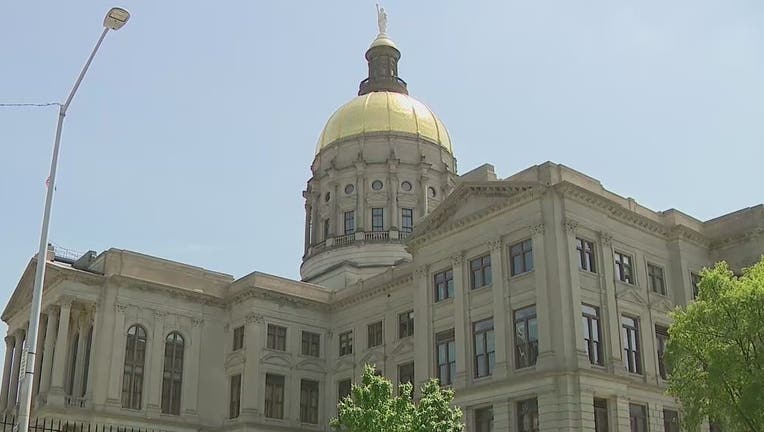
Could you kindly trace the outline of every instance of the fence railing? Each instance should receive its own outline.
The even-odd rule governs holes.
[[[145,428],[121,425],[111,425],[65,420],[60,420],[46,418],[42,419],[37,418],[30,421],[29,428],[29,432],[154,432],[156,430]],[[4,415],[1,420],[0,427],[2,432],[12,432],[17,430],[16,416]]]

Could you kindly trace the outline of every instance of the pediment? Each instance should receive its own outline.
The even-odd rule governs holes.
[[[384,354],[381,350],[381,346],[374,349],[368,350],[360,360],[360,365],[365,365],[367,364],[375,366],[376,368],[380,368],[384,366]]]
[[[646,305],[647,303],[645,299],[636,289],[629,287],[620,287],[616,289],[616,297],[621,300],[628,301],[632,303],[642,305]]]
[[[235,352],[230,354],[226,357],[225,364],[224,363],[225,368],[230,368],[239,366],[245,363],[245,359],[244,355],[238,352]]]
[[[542,190],[543,186],[536,182],[498,181],[491,182],[476,182],[462,183],[424,219],[415,227],[412,239],[420,238],[432,233],[447,230],[476,221],[482,217],[505,208],[538,191]]]
[[[296,369],[307,371],[311,371],[319,373],[326,373],[325,362],[314,359],[304,359],[296,365]]]
[[[671,300],[665,297],[661,296],[656,296],[656,298],[651,301],[650,305],[652,309],[668,314],[674,310],[674,305]]]
[[[353,361],[352,357],[348,356],[346,356],[339,359],[335,362],[335,368],[334,366],[335,371],[338,371],[346,369],[352,369],[355,365],[354,361]]]
[[[393,348],[390,354],[395,357],[399,357],[410,353],[414,351],[414,346],[413,337],[409,337],[398,341]]]
[[[261,358],[261,362],[264,364],[267,364],[275,366],[287,367],[287,368],[291,367],[291,360],[289,354],[284,353],[270,352],[265,352]]]

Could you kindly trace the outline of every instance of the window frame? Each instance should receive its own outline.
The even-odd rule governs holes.
[[[321,337],[320,333],[302,330],[301,335],[301,354],[305,356],[320,358]]]
[[[518,432],[540,432],[539,420],[538,401],[536,397],[526,399],[516,402],[517,422],[517,428]],[[530,423],[529,428],[526,428],[524,424],[524,415],[530,415]]]
[[[493,405],[478,407],[473,409],[473,418],[474,428],[475,432],[492,432],[493,430],[494,417],[493,410]]]
[[[276,374],[266,373],[265,382],[264,409],[263,413],[266,418],[284,420],[285,391],[286,380],[284,375]]]
[[[492,265],[490,252],[469,260],[470,280],[470,289],[473,290],[492,285]]]
[[[602,331],[600,319],[600,308],[586,303],[582,303],[582,321],[584,332],[585,345],[590,363],[594,365],[604,366]],[[596,329],[596,339],[593,331]],[[594,312],[587,311],[587,308]]]
[[[649,432],[649,423],[647,406],[642,404],[636,403],[629,403],[629,414],[630,432]],[[636,422],[640,422],[641,426],[635,423]],[[637,408],[641,412],[635,412]]]
[[[435,334],[435,349],[436,375],[439,381],[440,385],[444,386],[453,384],[456,373],[456,357],[455,334],[455,328],[442,331]],[[441,353],[445,354],[445,358],[441,358]],[[444,350],[441,350],[441,346],[445,346]],[[444,380],[443,370],[446,375]]]
[[[245,325],[234,327],[233,332],[232,351],[238,351],[244,349]]]
[[[433,275],[434,293],[435,303],[454,297],[455,285],[453,275],[453,268],[447,268]]]
[[[344,399],[345,397],[352,396],[352,381],[351,377],[346,379],[338,380],[337,383],[337,393],[338,403]],[[345,392],[345,388],[347,391]]]
[[[596,251],[594,242],[581,237],[576,237],[576,247],[579,257],[579,269],[585,271],[596,274]]]
[[[509,250],[510,272],[510,276],[518,276],[530,272],[534,269],[533,248],[533,242],[531,238],[525,239],[509,245],[508,250]]]
[[[229,408],[228,419],[234,419],[238,418],[240,414],[241,402],[241,392],[242,374],[238,373],[229,376]]]
[[[664,380],[668,380],[669,370],[667,363],[666,365],[665,359],[666,349],[669,338],[668,327],[659,324],[655,324],[656,352],[659,377]]]
[[[319,423],[320,391],[320,385],[319,381],[303,378],[300,381],[300,403],[299,407],[300,415],[300,422],[304,424],[309,424],[316,425]]]
[[[609,432],[609,422],[608,403],[607,399],[594,397],[593,400],[595,432]]]
[[[343,224],[344,231],[343,229],[345,235],[350,235],[354,234],[356,230],[355,223],[355,210],[349,210],[344,212],[343,213],[344,226]]]
[[[277,351],[285,352],[287,347],[287,327],[272,323],[268,323],[266,331],[267,332],[266,343],[266,348]]]
[[[413,309],[404,312],[398,313],[398,335],[399,339],[403,339],[409,337],[413,337],[414,335],[415,318]]]
[[[172,331],[165,337],[164,358],[163,364],[162,383],[160,397],[161,399],[160,406],[162,414],[179,415],[181,406],[183,373],[185,348],[185,340],[181,333],[177,331]],[[170,350],[169,365],[168,364],[168,350]]]
[[[367,348],[370,349],[384,344],[384,331],[383,320],[378,321],[374,322],[367,325]]]
[[[616,250],[615,249],[614,254],[615,275],[620,282],[626,283],[631,285],[635,285],[634,255]]]
[[[416,384],[415,377],[415,364],[414,360],[412,360],[401,364],[398,364],[397,368],[398,376],[398,384],[401,385],[405,383],[405,382],[409,382],[412,386],[412,391]],[[410,366],[410,374],[404,377],[404,373],[403,369],[406,368],[408,369]],[[405,378],[411,378],[407,381],[404,381]]]
[[[691,289],[691,293],[692,299],[697,299],[699,294],[700,286],[699,286],[701,279],[699,273],[691,271],[690,274]]]
[[[380,232],[384,231],[384,207],[376,207],[371,209],[371,224],[372,232]]]
[[[680,423],[679,411],[675,409],[672,409],[664,407],[663,410],[663,424],[664,432],[681,432]]]
[[[473,350],[473,366],[474,370],[473,377],[477,379],[491,376],[495,367],[495,330],[493,317],[472,322]],[[481,368],[486,372],[481,374]]]
[[[624,365],[627,371],[639,375],[643,375],[642,360],[642,345],[640,339],[641,335],[639,318],[635,316],[625,314],[621,316],[621,332],[624,354]],[[633,325],[630,325],[623,321],[628,319],[633,321]],[[634,340],[635,346],[630,343]]]
[[[535,366],[538,358],[538,321],[536,305],[532,304],[513,311],[513,326],[514,330],[513,337],[515,350],[515,369],[521,369]],[[518,333],[518,324],[523,324],[526,336],[524,341],[520,340]],[[535,328],[535,339],[531,339],[531,328]],[[523,354],[523,348],[528,355],[524,358]]]
[[[666,297],[668,291],[666,286],[665,273],[664,267],[658,265],[648,261],[647,266],[647,271],[649,288],[650,288],[652,292]],[[659,282],[660,287],[655,286]]]
[[[408,234],[413,233],[413,222],[414,218],[413,213],[413,208],[401,208],[401,232]],[[408,220],[408,225],[407,223]]]
[[[338,352],[340,357],[353,354],[353,329],[340,333],[338,336]]]
[[[146,356],[148,345],[148,333],[145,327],[139,324],[133,324],[128,329],[126,333],[125,344],[125,354],[123,364],[122,387],[122,408],[137,410],[142,410],[142,398],[145,388],[144,382],[146,373]],[[132,353],[128,356],[131,345],[131,337],[132,339]],[[142,356],[139,360],[135,359],[138,354]],[[138,345],[142,344],[142,350]]]

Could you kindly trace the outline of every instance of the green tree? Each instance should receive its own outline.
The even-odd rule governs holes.
[[[764,256],[762,260],[738,277],[733,274],[725,262],[718,263],[714,268],[702,271],[698,299],[684,308],[679,308],[673,314],[673,323],[670,328],[667,355],[670,368],[669,393],[678,398],[683,405],[683,422],[686,429],[695,431],[704,418],[709,418],[720,424],[724,430],[735,431],[764,432]]]
[[[392,383],[386,378],[375,374],[374,368],[366,365],[361,385],[353,385],[352,394],[338,403],[338,417],[332,420],[330,424],[334,429],[345,432],[461,432],[463,428],[461,409],[452,405],[454,394],[452,390],[440,388],[436,380],[430,380],[421,389],[421,397],[416,404],[412,398],[413,387],[410,383],[400,384],[398,394],[394,396]]]

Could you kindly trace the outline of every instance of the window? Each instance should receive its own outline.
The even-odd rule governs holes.
[[[680,432],[679,417],[677,411],[667,409],[663,409],[663,416],[664,432]]]
[[[536,312],[535,305],[514,311],[515,339],[515,352],[516,368],[521,368],[535,365],[538,354],[538,333]]]
[[[402,208],[401,221],[401,231],[405,233],[411,233],[413,230],[413,209],[409,208]]]
[[[398,375],[399,381],[398,379],[399,384],[409,383],[412,384],[412,390],[415,383],[414,373],[415,375],[414,368],[414,361],[409,363],[405,363],[398,366]]]
[[[353,193],[355,188],[353,184],[347,184],[344,189],[345,194],[348,195],[352,194]]]
[[[266,374],[265,401],[265,418],[283,419],[284,403],[284,387],[285,379],[283,375]]]
[[[473,323],[474,357],[474,376],[477,378],[490,376],[494,368],[495,356],[494,330],[492,318]]]
[[[645,405],[633,404],[629,404],[629,410],[630,432],[648,432],[647,423],[647,414]]]
[[[595,307],[584,304],[582,306],[582,320],[585,343],[585,346],[590,363],[600,365],[604,365],[603,357],[601,335],[601,330],[599,318],[599,310]]]
[[[244,343],[244,326],[239,326],[234,329],[233,334],[233,338],[232,351],[242,350]]]
[[[300,406],[300,421],[303,423],[314,424],[318,424],[319,400],[319,383],[316,381],[301,379]]]
[[[531,271],[533,268],[532,239],[528,239],[521,242],[510,246],[510,253],[511,275],[513,276]]]
[[[316,357],[320,357],[320,334],[306,331],[302,331],[302,351],[301,349],[302,355]]]
[[[413,336],[414,332],[414,310],[409,311],[405,312],[398,315],[399,327],[399,338],[403,338]]]
[[[347,235],[353,234],[355,231],[355,218],[354,211],[345,211],[344,214],[344,234]]]
[[[267,348],[282,351],[286,351],[286,335],[287,329],[284,327],[272,324],[268,324],[267,329]]]
[[[517,409],[518,431],[521,432],[539,432],[539,421],[538,406],[536,398],[532,399],[525,400],[517,403]]]
[[[351,395],[352,383],[350,379],[345,379],[347,380],[342,380],[338,382],[338,402],[342,400],[346,397]]]
[[[146,349],[146,330],[141,326],[137,325],[133,325],[127,330],[125,358],[123,371],[122,394],[122,407],[132,409],[140,410],[142,401],[143,380]]]
[[[695,273],[690,274],[691,278],[692,294],[692,298],[695,299],[698,297],[699,291],[700,276],[699,275]]]
[[[454,328],[446,331],[438,333],[435,338],[436,342],[436,350],[437,376],[441,385],[452,385],[455,374],[455,337]]]
[[[470,283],[471,289],[475,289],[492,284],[491,262],[490,255],[486,255],[470,261]]]
[[[352,330],[339,334],[339,356],[342,356],[352,354],[353,343]]]
[[[328,219],[324,219],[323,228],[323,239],[326,240],[329,238],[330,228],[330,220]]]
[[[232,419],[239,417],[240,412],[241,390],[241,374],[237,374],[230,377],[230,386],[229,409],[229,418]]]
[[[383,325],[382,321],[379,321],[368,325],[368,336],[367,334],[368,342],[368,348],[376,347],[383,344]]]
[[[668,329],[664,327],[655,325],[656,347],[658,360],[658,364],[659,374],[662,379],[667,379],[668,372],[666,363],[665,358],[665,354],[668,341],[669,337],[668,333]]]
[[[374,180],[371,185],[373,190],[378,191],[382,189],[383,188],[383,184],[382,181],[378,180]]]
[[[622,316],[622,331],[624,351],[624,362],[626,369],[630,372],[638,374],[642,374],[641,365],[641,359],[639,339],[638,319],[626,316]]]
[[[630,284],[634,284],[632,261],[632,256],[619,252],[615,252],[615,268],[616,276],[620,281],[625,282]]]
[[[372,208],[372,231],[383,231],[384,221],[384,208]]]
[[[412,190],[412,184],[408,181],[403,181],[401,184],[401,189],[404,191],[408,192]]]
[[[452,269],[448,269],[448,270],[435,274],[434,278],[435,296],[435,302],[454,297],[454,288],[453,273]]]
[[[653,264],[648,263],[648,280],[650,287],[652,291],[661,295],[666,295],[666,289],[664,276],[664,272],[663,268]]]
[[[595,260],[594,251],[594,243],[580,238],[576,238],[576,246],[579,256],[579,267],[580,269],[594,273],[596,272]]]
[[[609,428],[608,421],[607,400],[598,398],[594,398],[594,410],[595,432],[608,432]]]
[[[74,393],[75,378],[77,361],[77,357],[79,341],[79,333],[75,334],[70,346],[68,363],[69,365],[68,378],[66,384],[65,391],[67,395],[73,395]]]
[[[87,390],[87,386],[89,377],[88,375],[90,363],[91,350],[92,346],[93,330],[93,326],[91,325],[88,330],[87,337],[86,348],[84,360],[83,381],[81,396],[85,396]],[[38,363],[41,367],[43,358],[43,354],[41,350],[38,354]],[[36,385],[35,394],[39,393],[39,389],[40,383],[37,379]]]
[[[474,410],[474,414],[475,432],[493,432],[493,414],[492,407],[485,407],[483,408],[479,408]]]
[[[161,407],[162,413],[176,415],[180,415],[180,407],[184,352],[184,338],[177,332],[173,332],[168,334],[165,340],[164,361],[161,398]]]

